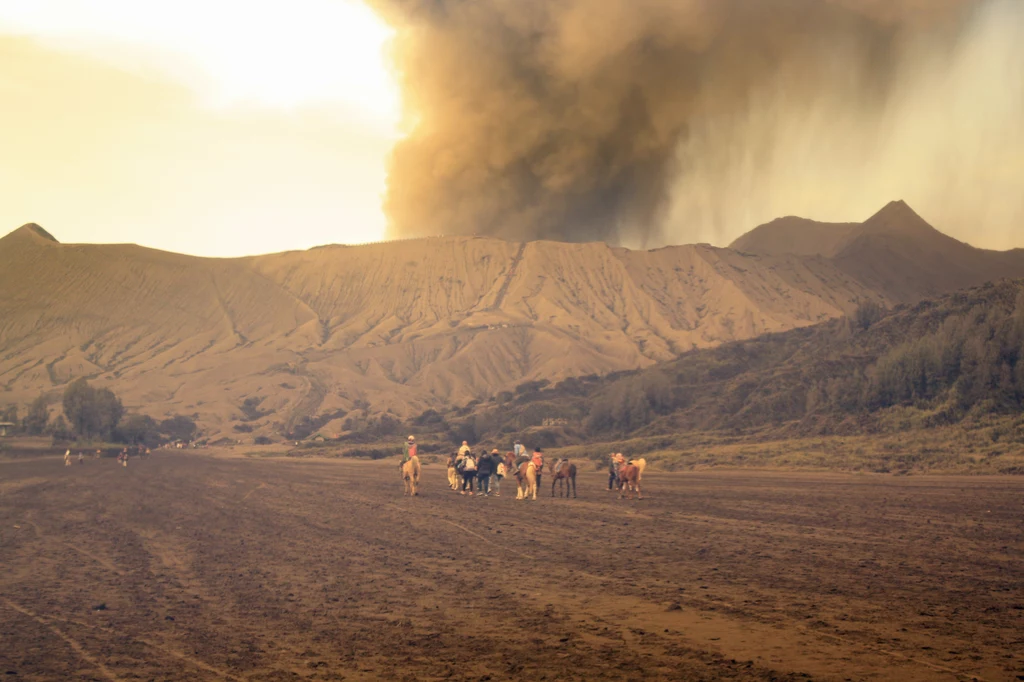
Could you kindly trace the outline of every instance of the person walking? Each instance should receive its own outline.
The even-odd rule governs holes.
[[[499,453],[495,448],[491,454],[485,454],[481,456],[477,465],[478,469],[477,477],[478,479],[478,492],[484,496],[490,496],[490,479],[493,474],[495,465],[495,456]]]
[[[473,485],[477,472],[477,463],[471,451],[467,451],[464,455],[461,461],[461,470],[463,481],[461,494],[465,495],[468,488],[468,495],[473,496]]]
[[[542,448],[538,447],[534,449],[530,462],[531,460],[534,465],[536,476],[537,487],[540,488],[543,474],[543,467],[544,465]]]
[[[64,465],[67,467],[71,465],[71,455],[70,450],[67,450],[64,456]]]
[[[507,474],[507,469],[505,463],[499,458],[496,466],[494,480],[494,496],[500,496],[500,486],[503,479]]]

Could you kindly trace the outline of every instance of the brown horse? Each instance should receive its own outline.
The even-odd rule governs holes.
[[[639,469],[638,476],[638,481],[642,481],[642,477],[646,467],[647,463],[645,458],[639,458],[637,459],[632,459],[628,460],[628,464],[634,465]]]
[[[637,465],[627,463],[620,466],[617,472],[617,482],[620,494],[618,498],[622,499],[624,493],[628,494],[631,489],[635,491],[637,499],[642,499],[639,483],[640,473],[640,469]]]
[[[421,466],[418,457],[414,456],[403,464],[401,469],[404,485],[404,495],[418,496],[418,488],[421,471]]]
[[[575,464],[571,464],[568,460],[563,460],[556,471],[554,462],[549,464],[549,470],[553,477],[552,480],[551,497],[554,497],[554,489],[557,482],[559,489],[559,497],[562,497],[563,485],[565,490],[565,497],[568,499],[570,482],[572,487],[572,497],[576,499],[576,477],[577,469]]]

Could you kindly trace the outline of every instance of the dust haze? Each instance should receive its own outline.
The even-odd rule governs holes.
[[[941,230],[982,247],[1022,246],[1024,199],[1017,182],[1024,172],[1024,2],[1008,0],[368,0],[397,31],[392,54],[404,97],[407,137],[393,150],[386,203],[391,237],[480,233],[514,239],[602,240],[637,248],[698,241],[724,244],[758,224],[788,214],[833,221],[862,220],[890,200],[902,197]]]

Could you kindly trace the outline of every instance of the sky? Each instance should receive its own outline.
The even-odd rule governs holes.
[[[0,0],[0,235],[27,222],[37,222],[62,242],[132,243],[194,255],[228,257],[422,235],[475,234],[522,240],[605,241],[634,248],[701,242],[723,246],[758,225],[786,214],[833,222],[864,220],[891,200],[904,199],[936,228],[975,246],[998,249],[1024,247],[1024,3],[1019,0],[298,0],[282,3],[229,0]]]
[[[385,188],[387,157],[399,134],[399,93],[387,64],[387,46],[393,31],[359,0],[295,0],[285,3],[240,3],[233,0],[178,0],[170,4],[130,0],[2,0],[0,6],[0,235],[30,221],[40,224],[62,242],[132,243],[189,254],[221,257],[299,249],[327,243],[359,243],[383,239],[386,225],[381,203]]]

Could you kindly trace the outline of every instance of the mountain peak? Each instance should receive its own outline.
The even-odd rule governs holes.
[[[891,202],[863,223],[866,232],[873,232],[877,231],[889,233],[941,233],[932,226],[911,208],[905,201],[899,200]]]
[[[45,229],[36,223],[28,223],[8,234],[4,239],[11,238],[28,238],[36,241],[41,240],[59,244],[59,241]]]

